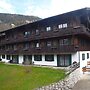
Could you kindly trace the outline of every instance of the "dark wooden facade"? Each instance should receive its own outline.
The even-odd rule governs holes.
[[[25,25],[21,26],[8,30],[1,32],[0,33],[0,54],[7,54],[16,55],[21,54],[25,55],[38,54],[53,54],[58,53],[56,54],[65,53],[70,53],[78,51],[89,51],[90,49],[90,24],[89,20],[90,16],[90,10],[87,8],[79,10],[78,10],[71,12],[67,13],[52,17],[48,18],[35,22]]]

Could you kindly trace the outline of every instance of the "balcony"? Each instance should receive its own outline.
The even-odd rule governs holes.
[[[56,54],[65,53],[69,53],[76,52],[77,51],[77,47],[76,49],[74,45],[63,45],[65,46],[53,47],[45,47],[39,48],[41,47],[35,48],[30,48],[27,50],[19,49],[15,50],[3,51],[4,50],[0,51],[0,54],[25,54],[23,55],[28,54],[26,55],[35,54],[52,54],[56,53],[54,54],[58,53]]]
[[[87,34],[85,35],[90,35],[90,32],[89,34],[85,27],[79,27],[77,28],[67,28],[59,30],[58,28],[57,32],[54,30],[53,30],[49,32],[44,31],[39,34],[40,35],[35,35],[33,34],[28,37],[24,37],[23,35],[19,37],[19,36],[17,36],[18,38],[13,39],[15,38],[8,38],[8,41],[7,39],[3,40],[2,41],[0,44],[1,45],[6,44],[10,44],[22,42],[36,40],[45,39],[59,37],[73,35],[75,35],[80,34],[78,35],[82,34],[81,35]]]

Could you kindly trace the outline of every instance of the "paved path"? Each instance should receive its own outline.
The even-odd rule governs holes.
[[[72,90],[90,90],[90,74],[84,74],[81,80],[76,83],[76,84]]]

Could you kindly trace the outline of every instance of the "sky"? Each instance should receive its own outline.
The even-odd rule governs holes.
[[[90,0],[0,0],[0,13],[4,13],[19,14],[28,15],[32,16],[31,15],[40,17],[41,18],[45,18],[53,16],[64,13],[75,10],[87,7],[90,7]]]

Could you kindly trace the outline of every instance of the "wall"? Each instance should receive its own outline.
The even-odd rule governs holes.
[[[8,62],[10,60],[6,60],[6,56],[5,54],[5,59],[2,58],[2,54],[1,57],[1,58],[3,62]]]
[[[75,53],[72,53],[71,56],[72,64],[75,60],[76,62],[80,62],[80,63],[81,73],[82,71],[82,67],[88,66],[87,65],[87,61],[89,61],[90,59],[90,51],[79,51]],[[45,55],[42,55],[42,61],[34,61],[34,55],[32,55],[32,63],[33,61],[35,65],[44,65],[57,66],[57,55],[54,55],[54,61],[48,62],[50,61],[45,61]],[[23,55],[19,55],[19,63],[22,64],[23,60]],[[5,59],[2,59],[2,55],[0,55],[0,59],[1,57],[2,61],[7,62],[10,61],[6,59],[6,55],[5,54]],[[82,54],[85,54],[85,60],[82,60]],[[87,60],[87,53],[89,53],[89,58]],[[12,61],[12,54],[10,58]]]
[[[19,64],[22,64],[23,62],[23,55],[19,55]]]
[[[42,55],[42,61],[34,61],[34,56],[32,56],[32,61],[33,61],[35,65],[48,65],[53,66],[57,66],[57,55],[54,55],[54,61],[49,62],[51,61],[45,61],[45,55]]]
[[[72,53],[72,57],[71,58],[73,64],[74,61],[79,62],[80,61],[79,52],[75,52],[77,53]]]
[[[80,53],[80,71],[82,74],[82,67],[88,66],[87,65],[87,61],[90,61],[90,51],[82,51],[78,52]],[[85,54],[85,60],[82,60],[82,54]],[[87,60],[87,53],[89,53],[89,58]]]

